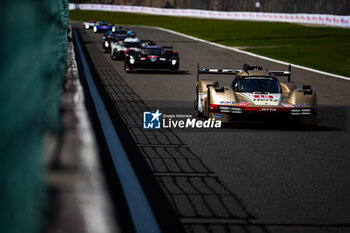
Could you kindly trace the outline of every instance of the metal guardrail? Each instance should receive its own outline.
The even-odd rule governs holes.
[[[90,94],[94,103],[96,110],[108,147],[111,156],[114,163],[115,170],[119,178],[124,194],[131,217],[136,233],[147,232],[161,233],[161,231],[158,224],[151,207],[143,190],[131,164],[124,149],[110,117],[107,111],[104,103],[95,84],[87,61],[78,37],[76,30],[73,31],[79,55],[83,66],[85,76]]]

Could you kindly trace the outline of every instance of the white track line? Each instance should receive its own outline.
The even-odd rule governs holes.
[[[153,28],[164,31],[184,37],[197,41],[201,42],[215,46],[226,49],[234,51],[238,53],[240,53],[255,57],[259,56],[259,59],[263,59],[269,61],[284,65],[291,65],[294,67],[308,71],[328,76],[345,80],[350,81],[350,77],[343,76],[326,72],[294,64],[274,59],[256,54],[249,52],[226,46],[212,42],[211,42],[195,37],[185,34],[168,29],[167,29],[160,27],[154,27],[142,25],[132,25],[136,27],[140,26],[148,28]]]

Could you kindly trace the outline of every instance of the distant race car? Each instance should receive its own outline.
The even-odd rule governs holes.
[[[97,33],[98,32],[103,32],[111,30],[113,33],[116,29],[116,27],[112,24],[110,24],[104,21],[100,22],[97,22],[93,27],[93,32]]]
[[[96,25],[97,21],[93,19],[92,19],[87,22],[83,22],[83,25],[85,29],[89,29],[94,27]]]
[[[214,118],[223,122],[231,122],[243,120],[267,120],[284,119],[295,120],[300,123],[309,124],[317,124],[317,101],[316,92],[308,85],[303,85],[302,88],[297,88],[295,83],[290,81],[291,75],[291,65],[288,71],[269,71],[257,66],[250,66],[245,64],[243,70],[231,69],[198,69],[197,78],[195,108],[197,115],[207,118]],[[227,74],[234,75],[232,83],[230,87],[223,87],[219,85],[218,81],[210,80],[199,80],[199,74]],[[288,82],[280,82],[277,76],[288,76]]]
[[[130,30],[128,30],[127,35],[128,37],[135,38],[136,37],[136,33],[134,31]]]
[[[125,41],[112,42],[111,45],[111,58],[114,60],[122,60],[125,58],[125,54],[126,50],[130,50],[135,51],[133,50],[139,51],[141,47],[141,40],[136,37],[134,38],[128,37],[123,40]]]
[[[104,52],[110,52],[111,50],[111,43],[116,43],[120,41],[125,41],[123,40],[127,37],[127,33],[126,29],[118,27],[114,33],[111,31],[107,31],[102,39],[102,48]]]
[[[174,71],[179,71],[179,64],[180,60],[178,52],[172,49],[172,47],[166,47],[158,46],[151,42],[147,42],[142,46],[140,51],[126,51],[125,63],[124,67],[126,72],[133,71],[138,69],[142,70],[147,69],[162,69]]]
[[[106,31],[106,32],[102,38],[102,46],[103,52],[107,52],[110,51],[110,44],[112,40],[112,38],[113,32],[111,31]]]

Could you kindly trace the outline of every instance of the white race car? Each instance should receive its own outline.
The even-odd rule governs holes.
[[[88,30],[88,29],[92,28],[96,25],[97,21],[92,19],[87,22],[83,22],[83,24],[84,28]]]
[[[131,50],[140,51],[141,47],[141,40],[135,37],[136,38],[127,37],[129,38],[124,39],[124,41],[112,42],[111,45],[111,58],[114,60],[123,60],[125,57],[125,51],[127,50]]]
[[[317,100],[316,91],[312,89],[310,85],[304,85],[299,89],[294,82],[291,82],[291,65],[287,71],[275,71],[264,69],[258,66],[250,66],[245,63],[242,70],[234,69],[199,69],[199,64],[198,67],[196,91],[195,110],[198,116],[202,116],[206,118],[215,118],[223,122],[229,122],[253,120],[267,120],[272,121],[284,119],[293,121],[303,124],[317,125]],[[218,81],[205,79],[199,80],[199,74],[225,74],[232,75],[233,80],[230,87],[224,87],[219,85]],[[288,82],[281,82],[277,76],[284,76],[288,77]]]

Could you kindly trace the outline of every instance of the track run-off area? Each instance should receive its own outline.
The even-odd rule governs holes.
[[[349,119],[350,81],[328,76],[297,68],[292,68],[292,79],[299,87],[303,84],[309,84],[317,92],[320,122],[317,127],[308,127],[279,123],[261,123],[254,122],[229,125],[217,130],[186,130],[176,129],[144,130],[142,123],[143,111],[153,110],[192,111],[195,94],[197,62],[203,68],[232,68],[241,69],[244,63],[261,66],[273,70],[287,70],[286,66],[201,42],[162,30],[148,27],[132,27],[139,39],[152,40],[160,45],[171,46],[180,53],[180,71],[176,73],[160,72],[145,72],[125,73],[123,61],[113,61],[108,53],[103,53],[101,46],[103,34],[85,30],[80,23],[74,23],[87,52],[96,75],[103,85],[116,110],[121,116],[133,139],[161,188],[162,193],[167,199],[180,222],[188,232],[267,232],[271,233],[298,232],[350,232],[350,169]],[[224,86],[230,86],[233,76],[214,76],[200,77],[216,79]]]

